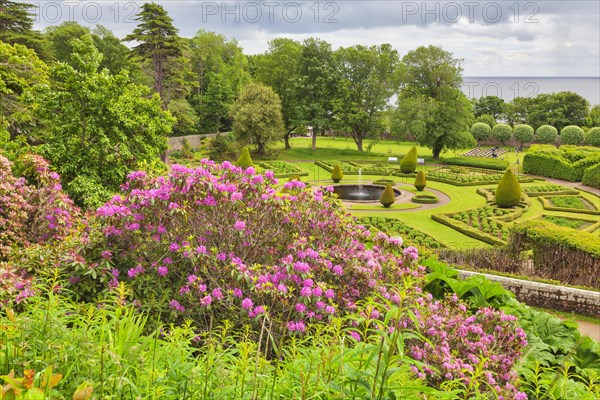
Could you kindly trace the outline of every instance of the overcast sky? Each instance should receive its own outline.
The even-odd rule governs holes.
[[[464,76],[527,76],[600,77],[600,1],[439,1],[435,2],[382,0],[308,1],[185,1],[155,1],[165,7],[182,36],[190,37],[202,28],[236,39],[248,55],[266,51],[268,40],[283,36],[299,40],[314,36],[329,41],[333,47],[390,43],[402,54],[422,45],[438,45],[464,60]],[[100,23],[111,29],[120,38],[132,31],[136,24],[132,19],[143,2],[119,1],[61,1],[41,0],[37,5],[37,29],[71,20],[89,26]]]

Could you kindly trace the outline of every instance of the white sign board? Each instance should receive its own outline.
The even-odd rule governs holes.
[[[394,163],[398,161],[397,157],[388,157],[388,162],[393,163]]]
[[[417,158],[417,161],[418,165],[425,165],[425,159],[423,158]]]

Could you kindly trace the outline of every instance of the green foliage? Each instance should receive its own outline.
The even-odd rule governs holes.
[[[219,133],[211,139],[209,146],[209,157],[213,160],[218,161],[222,161],[233,155],[231,154],[234,142],[234,136],[220,133]]]
[[[396,183],[394,180],[390,179],[378,179],[373,181],[373,184],[378,185],[382,185],[386,186],[390,183],[393,187]]]
[[[533,140],[534,130],[530,125],[520,124],[515,126],[513,130],[514,138],[522,144],[531,142]]]
[[[416,171],[417,165],[417,152],[416,147],[412,147],[406,155],[402,159],[400,162],[400,169],[402,173],[412,173]]]
[[[595,165],[600,161],[600,150],[594,147],[569,146],[569,145],[562,146],[558,149],[553,146],[543,145],[533,145],[525,155],[523,161],[523,169],[525,173],[544,176],[576,182],[582,179],[585,169]]]
[[[447,165],[455,165],[471,167],[496,170],[499,171],[504,171],[509,166],[508,161],[504,160],[490,158],[480,157],[454,157],[450,158],[442,158],[440,163]]]
[[[249,151],[247,147],[245,147],[242,151],[237,161],[236,160],[236,165],[240,167],[245,169],[251,166],[255,166],[250,155]]]
[[[549,197],[549,199],[556,207],[567,208],[583,209],[587,209],[589,207],[581,200],[584,198],[577,196],[560,196],[558,197]]]
[[[512,129],[509,125],[505,124],[496,124],[493,128],[491,134],[492,137],[502,145],[503,145],[511,139],[512,133]]]
[[[570,125],[563,128],[560,133],[560,140],[561,144],[572,145],[579,145],[583,143],[584,137],[584,132],[579,126]]]
[[[568,125],[575,125],[580,126],[585,124],[589,111],[589,103],[585,98],[578,94],[573,92],[564,91],[550,94],[543,93],[538,95],[534,98],[529,99],[526,109],[526,117],[527,123],[534,127],[538,127],[544,124],[552,125],[559,130]]]
[[[461,91],[462,75],[461,60],[453,58],[452,54],[443,50],[438,46],[421,47],[406,54],[402,60],[404,66],[402,77],[403,86],[398,97],[398,106],[394,116],[397,121],[400,133],[411,132],[420,144],[431,148],[435,159],[439,158],[441,152],[447,149],[458,149],[467,147],[475,142],[469,131],[473,118],[471,103]]]
[[[398,73],[399,63],[398,52],[387,43],[380,46],[367,47],[360,45],[338,49],[335,54],[335,63],[339,70],[340,79],[339,86],[339,99],[336,103],[335,112],[337,129],[350,133],[356,144],[359,151],[363,151],[363,138],[374,137],[386,129],[381,123],[381,118],[389,100],[397,92],[399,85]]]
[[[33,4],[18,1],[0,0],[0,42],[13,45],[18,44],[34,50],[39,56],[45,60],[47,59],[46,48],[46,42],[39,32],[32,30],[34,24],[34,20],[32,10],[38,8]]]
[[[534,197],[550,195],[578,195],[580,192],[569,187],[558,185],[550,184],[545,185],[523,187],[522,191],[530,197]]]
[[[545,221],[547,221],[559,226],[575,229],[580,229],[590,225],[594,223],[595,221],[584,220],[580,219],[565,217],[551,215],[547,215],[542,218]]]
[[[490,136],[492,131],[489,124],[481,122],[476,122],[471,126],[470,131],[474,138],[478,142],[487,140]]]
[[[393,188],[391,184],[388,184],[382,193],[382,194],[379,201],[385,208],[389,208],[395,201],[395,196],[396,196]]]
[[[503,99],[496,96],[481,96],[478,100],[474,100],[473,109],[473,113],[476,117],[480,117],[486,115],[491,117],[496,120],[502,117],[504,113],[504,107],[505,103]],[[489,125],[491,126],[495,125],[495,120],[494,123]]]
[[[18,44],[12,45],[0,41],[0,95],[2,100],[0,104],[0,129],[14,136],[23,135],[34,136],[32,131],[36,124],[30,109],[22,100],[22,95],[35,86],[47,84],[48,80],[48,73],[46,64],[40,60],[34,51]]]
[[[478,115],[475,119],[475,122],[485,123],[486,124],[490,127],[492,127],[496,125],[496,119],[494,119],[494,117],[488,114],[483,114],[479,116]]]
[[[339,164],[335,164],[331,175],[331,179],[336,183],[340,182],[343,178],[343,172]]]
[[[149,95],[147,88],[131,83],[126,71],[114,76],[106,70],[98,71],[101,58],[90,36],[86,36],[81,40],[72,41],[75,51],[72,56],[74,67],[67,64],[56,64],[51,71],[51,85],[37,86],[28,97],[35,107],[36,115],[47,125],[46,142],[43,148],[43,153],[61,175],[68,192],[78,204],[95,205],[98,197],[104,201],[117,190],[128,173],[139,168],[140,163],[153,162],[166,147],[166,135],[170,132],[173,120],[169,113],[162,110],[159,97]]]
[[[544,144],[554,144],[558,135],[558,131],[555,127],[548,125],[541,125],[536,131],[536,142]]]
[[[585,170],[582,180],[583,184],[596,188],[600,188],[600,164],[596,164],[595,166],[590,167]]]
[[[231,129],[232,120],[228,112],[244,86],[249,82],[250,78],[247,69],[247,60],[238,43],[235,39],[228,39],[224,36],[202,29],[197,32],[195,36],[188,40],[193,78],[197,85],[187,99],[199,117],[195,128],[201,133],[214,133]]]
[[[512,170],[507,169],[504,174],[496,189],[495,194],[495,201],[498,206],[503,208],[507,208],[515,206],[519,203],[521,196],[521,187]]]
[[[183,158],[187,158],[188,159],[193,158],[193,151],[191,146],[188,140],[184,138],[182,142],[182,148],[181,153]]]
[[[256,145],[258,154],[264,154],[268,145],[273,142],[282,138],[283,122],[281,111],[281,103],[276,93],[269,87],[262,84],[255,84],[253,83],[246,86],[239,98],[234,104],[230,110],[230,114],[234,121],[233,126],[233,131],[236,136],[242,143]]]
[[[586,132],[585,139],[585,143],[588,145],[593,146],[600,147],[600,127],[595,127],[590,129]]]
[[[416,177],[414,184],[415,188],[419,191],[423,191],[426,186],[426,175],[424,171],[418,171]]]

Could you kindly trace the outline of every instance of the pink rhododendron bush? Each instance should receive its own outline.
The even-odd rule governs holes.
[[[345,321],[350,336],[359,341],[378,340],[371,327],[382,332],[411,332],[406,341],[406,354],[414,359],[414,373],[438,388],[451,380],[467,393],[490,392],[496,398],[520,398],[512,368],[525,345],[524,336],[514,318],[492,309],[482,309],[473,316],[456,297],[440,302],[422,292],[425,268],[418,266],[418,250],[413,247],[403,247],[401,239],[372,233],[344,212],[328,189],[307,190],[302,182],[293,180],[281,186],[269,170],[263,176],[250,167],[244,170],[229,163],[217,164],[203,159],[200,167],[193,169],[175,165],[168,176],[152,177],[143,172],[131,173],[119,194],[87,218],[84,230],[68,237],[76,210],[60,192],[58,177],[53,174],[37,188],[6,175],[12,186],[28,189],[3,191],[3,218],[31,225],[32,229],[10,228],[12,244],[17,236],[27,242],[48,241],[43,258],[49,268],[58,268],[65,277],[65,287],[81,301],[95,302],[117,287],[140,312],[146,312],[155,327],[162,323],[189,324],[199,335],[229,321],[228,326],[240,331],[250,326],[262,342],[279,343],[288,336],[311,334],[311,325],[330,322],[339,317]],[[29,246],[12,260],[25,266],[39,256]],[[403,311],[393,324],[387,316],[392,307]],[[61,244],[51,242],[64,238]]]
[[[19,262],[15,262],[13,257],[17,257],[28,247],[38,245],[51,245],[65,239],[73,230],[80,218],[79,210],[62,190],[59,175],[51,171],[46,160],[37,155],[26,155],[20,161],[23,165],[23,177],[16,178],[13,174],[13,163],[0,154],[0,304],[9,300],[19,302],[33,294],[32,283],[29,270]]]

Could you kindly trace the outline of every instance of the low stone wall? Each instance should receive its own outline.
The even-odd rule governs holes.
[[[193,135],[173,137],[168,138],[168,152],[175,151],[180,151],[182,148],[184,139],[188,141],[188,142],[192,148],[198,148],[201,144],[201,140],[204,138],[213,137],[217,134],[201,134],[197,135]]]
[[[513,292],[519,301],[531,306],[567,312],[574,312],[581,315],[585,315],[600,318],[600,292],[571,288],[524,280],[474,272],[469,271],[459,270],[460,277],[465,278],[475,274],[484,276],[490,280],[500,283],[503,287]]]

